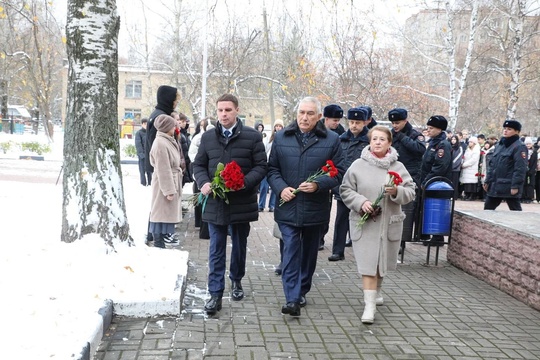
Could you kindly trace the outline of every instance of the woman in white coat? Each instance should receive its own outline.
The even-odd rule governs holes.
[[[480,148],[476,137],[470,137],[469,140],[467,149],[465,150],[460,177],[460,183],[463,184],[464,194],[464,200],[475,200],[478,188],[478,184],[480,153]]]
[[[344,203],[351,211],[349,216],[350,226],[350,234],[358,270],[362,277],[365,307],[361,322],[369,324],[373,323],[376,310],[376,304],[382,304],[383,300],[380,290],[383,278],[390,269],[395,271],[405,215],[400,207],[415,199],[415,183],[403,164],[398,161],[398,153],[392,146],[392,135],[389,129],[383,126],[375,126],[367,133],[371,145],[365,147],[360,158],[354,161],[345,174],[340,190],[340,195]],[[358,222],[364,213],[374,214],[373,203],[384,188],[384,196],[379,205],[381,210],[380,214],[368,219],[363,225],[359,226]],[[399,174],[403,182],[396,186],[385,186],[389,179],[389,170]]]

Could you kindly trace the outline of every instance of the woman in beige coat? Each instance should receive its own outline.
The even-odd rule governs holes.
[[[351,210],[349,218],[350,224],[350,234],[358,270],[362,277],[365,307],[361,322],[369,324],[373,323],[377,304],[382,305],[383,301],[380,290],[383,278],[389,270],[396,270],[397,260],[405,214],[401,211],[401,206],[413,201],[415,196],[415,183],[403,164],[397,160],[398,156],[397,151],[391,147],[392,141],[392,135],[389,129],[383,126],[376,126],[367,133],[371,144],[363,149],[360,159],[354,161],[345,174],[340,190],[340,195],[345,205]],[[380,214],[371,217],[360,227],[358,223],[363,213],[374,214],[373,203],[383,189],[385,194],[379,205],[381,210]],[[385,187],[389,180],[389,170],[398,173],[404,181],[397,186]]]
[[[182,192],[182,179],[183,173],[181,167],[181,160],[178,144],[173,136],[176,125],[176,121],[170,115],[160,115],[154,120],[154,125],[157,130],[156,138],[153,143],[150,153],[150,163],[154,168],[152,179],[152,196],[150,220],[150,231],[153,235],[154,241],[154,247],[165,248],[164,239],[165,234],[175,233],[175,224],[181,221],[181,217],[180,204]]]

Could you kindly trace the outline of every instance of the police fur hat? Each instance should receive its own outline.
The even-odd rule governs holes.
[[[435,115],[430,117],[427,123],[427,126],[431,126],[442,130],[446,130],[447,128],[448,123],[445,117],[440,115]]]
[[[503,128],[506,127],[511,128],[519,132],[520,130],[521,132],[522,124],[515,120],[506,120],[503,124]]]
[[[366,105],[359,107],[367,111],[367,117],[369,120],[372,116],[372,111],[371,107],[370,107]]]
[[[169,115],[161,114],[156,119],[154,123],[154,125],[158,131],[166,133],[168,132],[176,126],[176,120],[170,116]]]
[[[358,120],[365,121],[369,119],[367,110],[363,107],[359,107],[355,108],[352,108],[348,110],[347,117],[348,120]]]
[[[408,115],[407,110],[402,108],[394,108],[388,112],[388,117],[389,121],[397,121],[406,120]]]
[[[331,104],[326,106],[323,111],[323,116],[326,118],[343,118],[343,110],[340,106],[335,104]]]

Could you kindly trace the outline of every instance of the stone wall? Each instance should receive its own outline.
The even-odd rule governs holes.
[[[463,212],[455,211],[454,216],[451,241],[447,253],[447,260],[453,265],[501,290],[540,311],[540,238],[535,234],[526,232],[533,227],[540,227],[537,214],[518,212],[487,211],[477,212]]]

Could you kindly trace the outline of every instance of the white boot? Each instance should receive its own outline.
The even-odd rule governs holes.
[[[384,299],[383,299],[381,287],[382,287],[383,278],[378,278],[377,290],[376,303],[377,306],[380,306],[384,304]]]
[[[363,314],[361,319],[362,323],[369,324],[373,324],[376,310],[376,302],[377,290],[363,290],[365,306]]]

